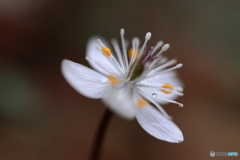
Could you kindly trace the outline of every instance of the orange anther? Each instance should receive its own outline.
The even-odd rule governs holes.
[[[139,98],[138,100],[137,98],[137,103],[138,107],[143,108],[141,107],[145,107],[148,103],[147,101],[141,98]]]
[[[119,80],[115,77],[113,75],[109,75],[108,78],[108,79],[112,85],[118,85],[119,84]]]
[[[102,50],[106,56],[110,57],[112,54],[111,55],[111,50],[109,48],[103,47],[102,46]]]
[[[172,93],[172,92],[168,90],[173,90],[174,89],[172,85],[168,83],[164,83],[161,87],[162,88],[169,89],[167,90],[162,89],[159,91],[163,91],[161,92],[168,94]]]
[[[139,53],[137,49],[137,51],[132,48],[130,48],[128,52],[128,57],[131,58],[136,58],[134,59],[138,58]]]

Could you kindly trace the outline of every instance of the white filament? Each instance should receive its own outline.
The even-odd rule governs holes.
[[[128,61],[126,49],[125,41],[124,37],[125,31],[124,29],[121,29],[120,32],[122,44],[123,54],[123,58],[124,56],[126,68],[128,68]]]

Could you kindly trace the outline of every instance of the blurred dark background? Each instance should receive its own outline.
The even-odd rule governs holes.
[[[0,160],[84,160],[88,157],[94,135],[98,124],[104,111],[105,107],[100,100],[92,100],[84,97],[71,88],[60,73],[60,64],[62,59],[66,58],[82,64],[88,65],[85,59],[86,44],[89,37],[97,34],[109,39],[115,37],[119,38],[119,30],[123,27],[126,31],[126,38],[130,39],[134,36],[139,36],[143,42],[146,31],[152,32],[152,38],[148,45],[154,45],[159,39],[171,44],[171,49],[164,54],[169,57],[175,57],[185,65],[178,72],[185,84],[185,96],[177,100],[185,105],[184,109],[170,103],[164,107],[184,133],[185,141],[179,144],[173,144],[157,140],[152,137],[142,130],[136,121],[127,121],[116,116],[112,119],[102,151],[102,159],[109,160],[173,160],[177,159],[190,160],[202,160],[211,159],[209,155],[210,151],[223,152],[240,152],[240,98],[239,94],[240,68],[240,0],[204,0],[200,1],[194,0],[128,0],[116,1],[104,0],[100,1],[62,0],[0,0]]]

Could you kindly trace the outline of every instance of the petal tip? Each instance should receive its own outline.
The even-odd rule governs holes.
[[[181,143],[185,140],[184,139],[182,132],[181,132],[179,136],[179,137],[176,138],[176,142],[174,143]]]
[[[63,67],[61,68],[66,67],[64,66],[68,64],[66,63],[73,62],[67,59],[63,59],[61,63],[61,67]]]

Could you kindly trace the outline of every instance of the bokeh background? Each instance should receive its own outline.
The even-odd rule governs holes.
[[[126,38],[130,39],[134,36],[138,36],[143,40],[146,32],[152,31],[152,38],[148,44],[154,45],[159,39],[171,44],[170,50],[164,54],[171,58],[175,57],[185,65],[178,72],[185,85],[185,96],[177,99],[185,105],[183,109],[171,104],[164,106],[168,113],[173,116],[176,123],[184,133],[185,141],[179,144],[173,144],[157,140],[143,131],[136,121],[127,121],[116,116],[111,121],[102,150],[101,159],[106,160],[174,160],[178,159],[187,160],[201,160],[212,159],[209,155],[210,151],[223,152],[240,152],[240,98],[239,94],[240,68],[240,0],[234,0],[144,0],[124,0],[118,1],[104,0],[100,1],[64,0],[0,0],[0,160],[84,160],[88,158],[93,138],[97,127],[105,108],[100,100],[92,100],[84,97],[71,88],[60,73],[60,64],[62,59],[66,58],[82,64],[88,65],[85,59],[86,44],[89,37],[97,34],[109,39],[115,37],[119,38],[119,30],[123,27],[126,31]],[[238,159],[239,157],[223,157],[227,159]]]

